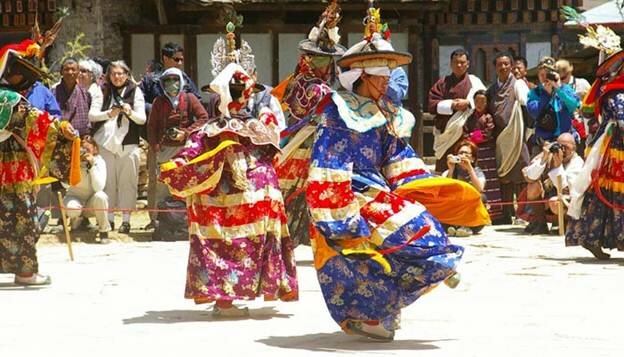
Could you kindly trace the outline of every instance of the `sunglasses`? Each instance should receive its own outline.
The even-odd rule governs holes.
[[[172,60],[176,62],[176,63],[180,63],[184,61],[184,58],[182,57],[172,57]]]

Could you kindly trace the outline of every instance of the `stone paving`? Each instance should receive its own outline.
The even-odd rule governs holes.
[[[85,243],[74,243],[75,261],[70,263],[65,245],[43,242],[39,248],[41,271],[52,275],[53,285],[40,288],[23,288],[12,285],[13,275],[0,275],[0,356],[180,356],[184,355],[237,356],[314,356],[333,355],[422,356],[623,356],[624,340],[621,336],[624,313],[619,307],[624,299],[624,253],[615,253],[609,262],[598,262],[581,248],[565,248],[561,236],[525,237],[518,226],[493,227],[487,227],[481,235],[469,238],[455,238],[455,242],[467,247],[462,267],[463,281],[455,291],[442,286],[403,311],[402,327],[393,343],[376,343],[343,334],[331,319],[324,305],[312,265],[312,255],[308,247],[299,247],[296,252],[301,293],[299,302],[287,303],[258,301],[250,303],[251,318],[242,320],[213,319],[206,305],[196,305],[183,297],[187,248],[187,242],[114,242],[107,246]]]

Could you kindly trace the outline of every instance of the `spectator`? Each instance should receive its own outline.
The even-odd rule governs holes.
[[[152,75],[156,73],[160,73],[163,72],[163,65],[157,60],[149,60],[146,65],[144,76],[147,75]]]
[[[583,99],[591,87],[591,85],[586,79],[574,77],[573,74],[574,67],[570,63],[568,60],[560,59],[555,62],[555,67],[560,77],[562,83],[570,85],[573,89],[579,98]]]
[[[500,180],[502,200],[506,202],[513,202],[514,198],[519,196],[525,185],[521,170],[529,162],[529,152],[525,143],[524,118],[522,107],[526,104],[528,89],[525,81],[516,79],[511,73],[512,69],[513,57],[508,53],[497,53],[493,62],[496,68],[497,80],[487,89],[488,99],[488,111],[494,119],[495,127],[494,131],[497,145],[497,169]],[[514,211],[511,206],[503,206],[503,219],[493,222],[493,224],[511,224]]]
[[[196,85],[184,71],[184,48],[178,44],[169,42],[164,45],[161,51],[161,57],[164,68],[166,70],[170,68],[177,68],[182,71],[185,84],[183,91],[194,94],[197,98],[201,100],[201,96]],[[161,72],[154,72],[145,76],[144,77],[139,85],[145,96],[146,109],[148,113],[154,100],[158,97],[164,95],[160,86],[159,79]]]
[[[79,68],[80,72],[78,76],[78,82],[80,86],[88,92],[91,97],[92,97],[99,87],[98,81],[102,74],[102,68],[99,64],[94,61],[89,59],[90,60],[79,60]]]
[[[43,111],[47,111],[51,115],[60,118],[62,114],[60,107],[52,91],[45,86],[39,81],[35,81],[35,83],[28,89],[24,92],[21,93],[29,102],[32,106],[38,109]]]
[[[107,176],[105,190],[111,207],[125,209],[136,209],[138,176],[140,156],[139,141],[140,128],[144,125],[146,121],[144,97],[142,92],[131,77],[129,67],[122,61],[115,61],[110,63],[105,77],[106,81],[101,91],[97,91],[93,98],[89,116],[93,126],[94,138],[99,147],[102,156],[106,164]],[[119,229],[119,233],[128,233],[130,229],[130,212],[124,211],[121,225]],[[113,222],[114,215],[111,211],[108,217],[110,222]],[[114,228],[114,222],[110,225]]]
[[[513,73],[516,79],[524,81],[529,90],[537,86],[526,78],[528,65],[526,58],[518,56],[517,55],[514,59]]]
[[[459,142],[455,147],[452,154],[447,155],[447,162],[448,170],[442,173],[442,177],[454,178],[469,183],[480,192],[483,193],[486,183],[486,177],[480,168],[475,165],[477,161],[477,146],[469,140],[466,139]],[[467,237],[473,233],[477,233],[483,228],[482,226],[473,228],[467,227],[462,227],[450,226],[447,230],[449,236]],[[482,194],[482,200],[487,201],[484,194]]]
[[[450,59],[451,63],[451,74],[438,80],[430,90],[428,98],[428,109],[430,113],[435,114],[434,123],[434,148],[436,156],[436,172],[440,173],[447,169],[446,162],[446,156],[451,152],[452,146],[461,136],[463,124],[449,127],[448,122],[453,123],[469,115],[468,111],[474,106],[472,99],[473,93],[480,89],[486,89],[479,78],[468,73],[470,63],[467,52],[462,49],[457,49],[451,53]]]
[[[151,150],[157,155],[156,159],[158,164],[168,161],[182,148],[190,134],[205,125],[208,120],[208,114],[199,100],[191,93],[180,92],[185,83],[182,71],[174,67],[168,69],[161,75],[160,80],[161,89],[164,95],[157,97],[152,106],[147,126],[147,135]],[[154,207],[168,195],[168,188],[160,182],[150,181],[148,185],[156,185],[154,202],[150,202],[150,207]],[[155,225],[156,221],[151,223]]]
[[[484,192],[487,198],[487,202],[496,204],[488,207],[488,212],[492,221],[502,219],[502,206],[498,205],[501,201],[501,193],[496,161],[496,141],[494,136],[495,128],[494,118],[489,114],[487,108],[488,104],[486,90],[480,90],[475,93],[473,98],[475,105],[475,109],[464,125],[464,138],[470,140],[477,145],[478,149],[476,157],[478,157],[477,164],[481,169],[486,177],[487,183]]]
[[[544,142],[541,153],[536,156],[527,167],[522,170],[528,183],[526,191],[523,196],[529,201],[548,199],[548,203],[536,203],[528,205],[519,205],[518,215],[529,221],[529,225],[524,229],[526,234],[545,234],[549,232],[547,224],[550,215],[552,221],[556,221],[555,216],[558,211],[558,200],[556,187],[557,177],[562,176],[562,189],[565,196],[569,197],[569,186],[581,171],[585,162],[576,152],[576,144],[573,135],[569,133],[562,133],[554,143]]]
[[[538,67],[538,71],[539,85],[530,91],[528,96],[527,107],[529,114],[535,121],[535,133],[530,144],[532,145],[531,155],[537,155],[543,147],[543,143],[547,141],[555,141],[560,134],[565,132],[573,133],[572,119],[575,112],[580,107],[580,102],[572,87],[567,84],[562,84],[559,75],[556,71],[554,66],[555,62],[553,58],[549,57],[545,57],[540,60]]]
[[[95,62],[102,67],[102,74],[98,80],[97,81],[100,86],[101,86],[106,82],[105,78],[105,74],[108,73],[108,66],[109,66],[111,62],[107,59],[102,57],[94,57],[93,60]]]
[[[67,214],[71,220],[72,231],[78,229],[88,226],[89,217],[95,216],[97,221],[99,233],[99,240],[101,244],[105,244],[109,243],[108,233],[111,229],[106,210],[109,208],[108,197],[104,191],[104,189],[107,177],[106,164],[103,159],[99,154],[97,143],[89,136],[85,136],[82,141],[81,170],[82,181],[77,185],[69,188],[64,199],[64,206],[68,208]],[[83,207],[96,210],[82,212]]]
[[[78,62],[74,57],[69,57],[63,61],[60,72],[62,77],[61,82],[54,88],[53,92],[58,103],[62,111],[62,119],[70,122],[79,133],[81,137],[90,133],[90,124],[88,115],[91,102],[91,98],[86,89],[78,85],[79,67]]]
[[[591,85],[586,79],[574,77],[572,74],[574,69],[570,62],[564,59],[561,59],[556,62],[555,67],[560,76],[562,83],[570,85],[580,100],[582,101],[586,94],[590,91]],[[573,122],[572,122],[575,129],[578,134],[580,143],[577,148],[577,152],[579,155],[583,155],[589,130],[588,125],[588,121],[584,120],[580,107],[574,113]]]

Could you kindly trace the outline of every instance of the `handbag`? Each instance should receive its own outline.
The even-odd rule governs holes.
[[[554,132],[557,128],[558,124],[556,115],[550,102],[549,102],[536,119],[535,123],[536,127],[548,132]]]

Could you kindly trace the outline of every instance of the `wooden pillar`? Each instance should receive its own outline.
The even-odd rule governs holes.
[[[123,42],[122,43],[122,47],[123,59],[130,68],[133,68],[132,58],[131,51],[131,33],[127,31],[122,29],[121,33]]]
[[[416,57],[414,63],[410,68],[409,73],[409,87],[408,91],[409,97],[409,108],[415,117],[415,125],[411,139],[411,144],[421,157],[423,156],[423,129],[422,108],[421,99],[425,90],[423,84],[420,80],[423,72],[427,71],[427,62]],[[422,53],[421,48],[421,32],[419,27],[412,26],[408,28],[408,52],[415,54]]]
[[[193,80],[199,87],[202,84],[197,84],[198,80],[198,72],[197,39],[197,35],[196,30],[186,28],[183,32],[184,36],[185,66],[185,71]]]
[[[162,63],[162,58],[160,52],[161,47],[160,40],[160,31],[158,30],[153,33],[154,39],[153,37],[154,45],[154,59],[158,59],[157,60]]]
[[[273,59],[272,64],[272,84],[276,85],[282,80],[279,76],[279,33],[273,28],[269,28],[269,34],[271,35],[272,45],[272,55]]]

